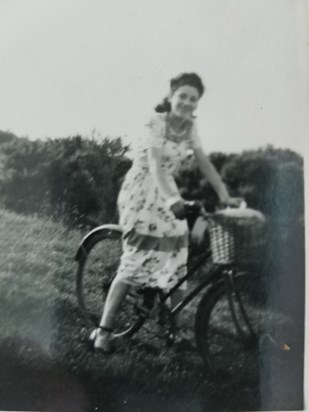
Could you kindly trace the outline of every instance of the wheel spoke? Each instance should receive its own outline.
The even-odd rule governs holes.
[[[227,284],[211,289],[201,300],[198,310],[196,324],[196,337],[199,349],[204,359],[217,372],[228,371],[231,376],[252,376],[258,373],[260,360],[261,340],[280,325],[289,323],[289,319],[272,311],[267,303],[260,283],[256,283],[251,276],[234,277],[235,286],[234,290]]]

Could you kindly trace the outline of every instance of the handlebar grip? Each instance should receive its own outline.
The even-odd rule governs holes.
[[[185,201],[184,204],[185,209],[186,213],[195,213],[199,212],[202,208],[202,205],[197,201]]]
[[[247,204],[245,200],[243,199],[242,199],[239,205],[230,205],[224,202],[221,202],[220,205],[221,208],[228,208],[226,209],[230,208],[237,209],[242,209],[242,210],[247,208]]]

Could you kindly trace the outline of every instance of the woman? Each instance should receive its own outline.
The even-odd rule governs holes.
[[[136,154],[132,167],[127,174],[121,189],[118,200],[120,223],[124,230],[123,241],[123,252],[119,268],[108,294],[99,328],[92,333],[93,347],[107,353],[110,349],[114,319],[130,286],[147,286],[168,289],[174,286],[178,279],[186,274],[186,268],[188,252],[188,227],[185,218],[184,202],[179,193],[172,175],[179,164],[187,155],[189,149],[193,150],[201,171],[212,185],[222,202],[228,205],[238,205],[241,199],[231,198],[217,171],[203,151],[198,135],[194,113],[204,92],[204,86],[199,76],[194,73],[184,73],[171,80],[169,95],[156,108],[156,112],[146,126],[147,131]],[[172,305],[177,304],[182,297],[183,290],[179,290],[172,298]]]

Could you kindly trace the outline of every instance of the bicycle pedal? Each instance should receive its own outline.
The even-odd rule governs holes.
[[[172,347],[174,345],[175,341],[175,334],[171,333],[169,333],[166,337],[166,346],[168,347]]]
[[[126,300],[129,301],[127,302],[134,303],[140,299],[140,295],[136,294],[129,293],[128,295],[127,293]]]
[[[137,312],[141,315],[147,316],[150,312],[150,310],[149,309],[144,307],[145,306],[136,305],[135,308]]]

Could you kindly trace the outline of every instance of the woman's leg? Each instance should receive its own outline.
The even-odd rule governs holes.
[[[177,289],[171,296],[171,307],[173,308],[175,307],[183,300],[185,292],[181,289]],[[178,330],[181,326],[180,321],[181,317],[179,312],[174,318],[175,326]]]
[[[192,342],[192,337],[186,326],[182,320],[180,313],[178,313],[174,318],[174,322],[176,335],[175,338],[175,342],[179,350],[192,350],[193,346],[191,340]],[[177,289],[171,296],[171,302],[172,308],[176,307],[185,297],[185,290],[181,289]]]
[[[114,320],[127,293],[130,287],[129,283],[119,280],[115,278],[111,285],[110,289],[108,293],[100,323],[100,327],[103,329],[99,329],[94,345],[95,348],[109,349],[111,333],[108,329],[113,330]]]

